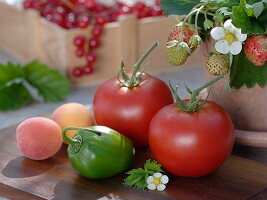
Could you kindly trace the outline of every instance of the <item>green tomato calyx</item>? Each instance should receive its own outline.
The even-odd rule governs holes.
[[[123,60],[121,62],[121,68],[118,73],[117,76],[117,78],[121,85],[130,88],[132,88],[139,85],[141,83],[141,79],[145,69],[146,68],[141,69],[141,67],[141,65],[146,58],[159,43],[158,42],[154,42],[144,54],[138,61],[134,66],[133,72],[132,73],[130,77],[127,74],[125,70],[125,66]],[[139,70],[141,72],[138,74],[137,73]]]
[[[174,96],[175,100],[175,101],[179,106],[180,109],[186,112],[195,112],[201,109],[206,102],[209,96],[210,90],[204,101],[201,100],[203,99],[198,99],[197,97],[200,93],[203,90],[224,77],[224,74],[220,75],[206,83],[200,87],[192,91],[185,83],[185,86],[187,91],[191,96],[191,97],[188,103],[187,103],[182,100],[181,99],[178,94],[178,86],[177,86],[174,88],[169,81],[169,85]]]

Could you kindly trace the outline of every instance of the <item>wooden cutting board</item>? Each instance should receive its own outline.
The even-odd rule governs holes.
[[[80,200],[85,199],[90,200],[99,199],[103,200],[110,199],[141,200],[172,200],[176,199],[191,200],[202,200],[200,199],[215,200],[225,199],[228,200],[259,199],[259,197],[267,199],[267,165],[237,156],[231,155],[224,165],[215,172],[207,176],[199,178],[185,178],[166,174],[171,178],[166,190],[162,192],[145,190],[141,190],[124,186],[123,181],[126,176],[121,174],[112,178],[100,180],[90,180],[81,176],[73,169],[68,161],[66,150],[67,146],[63,145],[60,151],[52,158],[42,161],[34,161],[21,156],[17,149],[15,135],[16,125],[5,129],[0,130],[1,139],[0,140],[0,183],[16,188],[14,192],[18,189],[45,199],[72,200],[70,199]],[[151,154],[147,148],[137,149],[135,160],[132,167],[142,167],[146,159],[151,158]]]

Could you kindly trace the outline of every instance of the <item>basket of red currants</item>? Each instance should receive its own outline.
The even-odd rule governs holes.
[[[74,85],[80,86],[89,85],[96,82],[104,80],[112,75],[115,75],[120,67],[120,59],[123,58],[128,61],[127,66],[133,65],[137,58],[145,51],[146,47],[154,41],[159,41],[161,45],[153,54],[155,54],[151,60],[153,64],[147,70],[159,70],[166,67],[167,63],[165,58],[166,54],[164,46],[170,30],[174,23],[174,19],[166,18],[160,9],[159,0],[145,1],[131,1],[123,0],[119,1],[91,0],[23,0],[21,9],[13,7],[2,2],[0,8],[0,26],[5,27],[3,32],[0,37],[0,46],[9,52],[23,62],[27,62],[36,59],[52,67],[57,68],[68,75],[72,81]],[[12,34],[17,36],[11,37]]]

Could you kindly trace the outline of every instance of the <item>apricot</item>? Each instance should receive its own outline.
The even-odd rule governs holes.
[[[48,158],[52,156],[59,151],[62,144],[62,139],[61,128],[57,123],[50,119],[42,117],[34,117],[25,120],[17,127],[16,132],[17,145],[20,151],[24,156],[34,160],[43,160]]]
[[[91,126],[94,124],[92,115],[87,107],[81,104],[77,103],[68,103],[62,105],[55,110],[52,115],[51,119],[58,123],[61,128],[70,127],[72,126],[77,127],[86,127]],[[66,135],[71,138],[77,131],[73,130],[66,131]]]

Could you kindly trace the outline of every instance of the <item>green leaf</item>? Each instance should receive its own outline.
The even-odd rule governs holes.
[[[140,168],[138,169],[134,169],[126,173],[130,175],[125,179],[124,185],[132,187],[133,186],[140,189],[144,189],[147,185],[146,181],[148,176],[148,173],[144,170]]]
[[[152,175],[155,173],[159,172],[163,172],[162,168],[161,170],[161,165],[155,161],[153,161],[147,160],[144,165],[144,169],[140,168],[131,170],[125,173],[129,175],[126,179],[125,179],[123,184],[127,186],[134,187],[141,189],[145,189],[147,186],[147,180],[148,176]]]
[[[22,83],[15,83],[7,87],[2,87],[0,90],[0,110],[6,111],[11,110],[17,109],[29,103],[33,100],[30,94],[26,88],[24,87]]]
[[[22,67],[9,62],[9,63],[5,64],[7,65],[0,64],[0,88],[5,87],[6,84],[11,81],[15,79],[23,79],[25,77],[24,72]]]
[[[263,2],[258,2],[252,5],[252,6],[254,13],[255,17],[258,18],[260,16],[264,9],[264,5]]]
[[[148,171],[152,171],[154,173],[159,172],[163,172],[162,168],[161,170],[161,165],[156,161],[152,161],[152,162],[149,160],[148,159],[144,165],[144,169]]]
[[[189,13],[193,7],[199,3],[199,0],[161,0],[160,3],[161,9],[163,9],[163,12],[169,16],[170,15],[185,15]]]
[[[232,23],[238,28],[241,28],[242,33],[251,34],[260,34],[260,35],[264,34],[264,28],[262,24],[253,16],[249,16],[251,11],[253,12],[253,9],[248,9],[247,6],[246,0],[241,0],[239,6],[237,6],[233,7],[232,19],[233,19]]]
[[[249,88],[251,88],[255,85],[257,84],[261,87],[264,87],[267,83],[267,61],[264,66],[260,67],[256,66],[252,63],[246,59],[244,52],[245,51],[241,51],[241,53],[235,56],[233,56],[233,62],[231,67],[230,76],[230,86],[238,89],[244,85],[245,85]]]
[[[226,16],[228,16],[232,14],[232,9],[228,7],[222,7],[216,11],[216,15],[218,12],[218,14],[222,14]]]
[[[70,91],[70,83],[68,79],[57,71],[57,70],[49,68],[46,66],[42,64],[37,61],[34,61],[24,67],[25,75],[27,81],[34,87],[38,90],[39,94],[43,97],[44,101],[49,102],[55,102],[63,100],[66,98]]]
[[[230,7],[239,5],[239,0],[202,0],[200,1],[207,4],[204,5],[211,7]]]
[[[25,75],[22,67],[18,65],[9,62],[6,65],[0,64],[0,110],[6,111],[10,110],[17,109],[27,104],[33,100],[30,94],[27,89],[26,89],[22,83]]]

